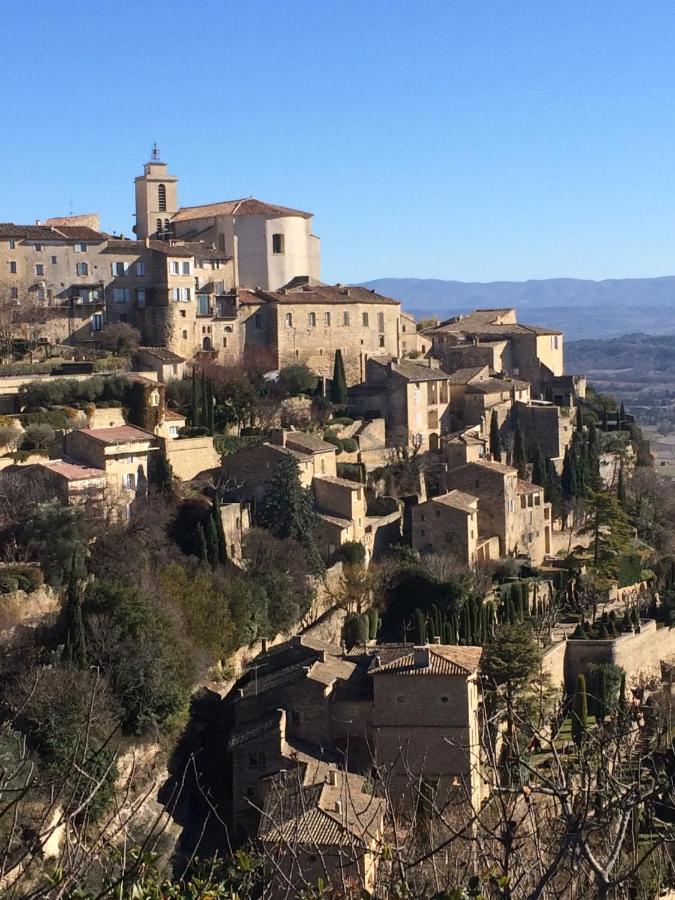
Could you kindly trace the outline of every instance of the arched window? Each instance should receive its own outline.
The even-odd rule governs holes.
[[[316,327],[316,313],[312,312],[311,311],[308,315],[308,326],[311,327]]]
[[[166,188],[164,184],[158,184],[158,211],[166,211]]]
[[[208,351],[212,350],[212,344],[211,339],[208,335],[203,338],[202,345],[203,350]]]

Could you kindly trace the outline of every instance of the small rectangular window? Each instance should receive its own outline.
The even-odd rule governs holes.
[[[13,286],[10,290],[10,299],[14,300],[18,300],[19,295],[18,294],[18,288],[14,287]]]
[[[350,324],[350,315],[349,311],[344,311],[343,316],[343,325],[345,326],[349,326]]]
[[[277,233],[272,235],[272,244],[273,254],[284,254],[285,250],[285,237],[282,233]]]
[[[175,275],[179,275],[180,273],[180,269],[179,262],[177,261],[171,261],[171,274]]]
[[[85,252],[87,251],[87,247],[86,243],[79,243],[74,245],[74,251],[77,252]]]
[[[369,316],[368,312],[364,312],[362,315],[362,321],[363,327],[369,327]]]
[[[293,317],[292,313],[286,313],[285,316],[285,323],[286,327],[293,327]]]
[[[40,252],[44,249],[43,248],[42,244],[38,243],[36,243],[35,246],[35,250],[36,252]]]
[[[145,263],[139,259],[136,264],[136,272],[137,276],[141,277],[145,275]]]
[[[113,301],[116,303],[128,303],[130,299],[130,288],[113,288]]]
[[[76,263],[76,274],[79,276],[85,276],[89,274],[88,262]]]
[[[379,311],[378,316],[378,328],[379,332],[384,332],[385,328],[385,320],[384,313]]]
[[[139,308],[145,308],[146,302],[146,294],[145,289],[136,289],[136,298],[137,304]]]
[[[260,330],[262,327],[262,314],[260,313],[255,313],[254,321],[255,327],[256,330]]]
[[[124,262],[117,261],[119,262],[113,262],[111,267],[113,276],[123,276],[125,273],[125,266]]]
[[[324,312],[324,325],[329,327],[331,324],[331,314],[330,312],[326,312],[325,314]]]
[[[10,273],[12,274],[16,274],[17,272],[17,265],[16,261],[10,261]]]
[[[380,347],[384,347],[385,345],[385,335],[381,334],[383,335],[379,335],[379,345]]]
[[[44,265],[42,264],[36,264],[35,268],[35,272],[36,276],[44,276]]]
[[[190,262],[185,260],[182,264],[182,274],[185,275],[189,275],[190,273]]]
[[[9,249],[15,249],[16,245],[16,244],[15,240],[11,239],[13,240],[9,240]]]

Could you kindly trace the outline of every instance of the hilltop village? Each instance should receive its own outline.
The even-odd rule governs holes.
[[[672,808],[671,693],[675,654],[674,498],[654,473],[648,446],[624,405],[565,370],[562,332],[519,321],[515,308],[480,309],[442,321],[416,322],[397,301],[361,287],[321,282],[321,250],[310,213],[249,197],[180,208],[177,179],[155,149],[135,182],[135,237],[103,233],[96,214],[52,218],[30,225],[0,223],[0,544],[0,638],[3,694],[0,793],[21,784],[12,828],[0,829],[0,885],[17,897],[40,891],[51,865],[63,891],[130,877],[150,897],[150,879],[194,874],[195,859],[218,856],[217,876],[241,897],[534,896],[610,896],[609,889],[641,890],[639,854],[661,859],[670,845],[667,808]],[[144,849],[158,821],[172,841],[151,843],[158,862],[125,872],[118,848]],[[86,844],[103,848],[94,861]]]

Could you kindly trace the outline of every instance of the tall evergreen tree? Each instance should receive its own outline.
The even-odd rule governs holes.
[[[220,496],[216,490],[212,507],[211,514],[214,521],[217,536],[218,558],[219,562],[224,564],[228,558],[226,541],[222,519]]]
[[[74,666],[81,669],[86,668],[87,660],[85,633],[82,611],[82,598],[80,576],[80,564],[78,554],[74,552],[71,563],[71,568],[64,611],[65,639],[64,656]]]
[[[208,554],[208,548],[203,526],[201,523],[198,523],[196,531],[197,537],[198,554],[200,562],[205,565],[209,563]]]
[[[540,444],[537,444],[534,455],[532,474],[532,482],[546,489],[548,482],[548,469],[547,462]]]
[[[572,448],[568,447],[565,452],[561,480],[561,490],[563,498],[567,501],[572,500],[578,496],[579,490],[576,467],[576,455]]]
[[[198,427],[199,423],[199,412],[196,373],[195,368],[193,366],[191,379],[192,395],[190,414],[190,419],[192,427]]]
[[[496,410],[493,410],[491,415],[490,426],[490,452],[494,461],[501,462],[502,456],[502,445],[499,428],[499,424]]]
[[[201,412],[199,424],[202,427],[208,427],[208,396],[207,381],[205,371],[202,369],[201,378]]]
[[[518,471],[518,477],[527,481],[528,473],[528,466],[527,451],[524,437],[521,428],[517,427],[515,432],[513,458],[513,465]]]
[[[215,566],[219,563],[218,542],[217,532],[214,517],[209,515],[205,530],[205,535],[208,561],[211,566]]]
[[[608,431],[608,415],[607,406],[603,404],[602,411],[602,429],[604,432]]]
[[[624,512],[626,511],[626,495],[624,477],[624,467],[623,460],[621,460],[617,480],[617,498]]]
[[[624,430],[626,423],[626,418],[625,409],[623,400],[620,405],[620,408],[618,420],[618,426],[620,430]]]
[[[207,420],[206,424],[212,436],[215,432],[215,409],[213,385],[213,381],[209,378],[207,382]]]
[[[576,430],[579,434],[583,434],[583,413],[582,409],[579,404],[576,409],[576,425],[575,423]]]
[[[588,727],[588,700],[585,676],[581,673],[577,679],[575,690],[572,703],[571,720],[571,729],[573,739],[578,748],[580,747]]]
[[[263,501],[257,513],[257,524],[267,529],[279,539],[293,538],[303,546],[309,564],[314,572],[322,572],[323,566],[313,535],[319,521],[314,509],[311,490],[303,487],[300,480],[299,466],[294,458],[287,456],[282,459],[267,485]]]
[[[546,458],[546,468],[547,474],[545,490],[545,498],[546,502],[550,502],[552,506],[552,513],[555,518],[559,518],[561,514],[561,504],[562,498],[560,478],[553,462],[550,458]]]
[[[346,377],[343,359],[341,350],[337,349],[335,353],[333,377],[330,390],[330,399],[333,404],[343,406],[348,403],[348,395]]]

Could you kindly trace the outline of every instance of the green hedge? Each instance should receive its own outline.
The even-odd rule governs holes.
[[[358,443],[355,439],[351,438],[343,438],[342,441],[342,448],[345,453],[353,453],[358,451],[359,447]]]
[[[0,376],[20,376],[36,374],[49,374],[54,371],[58,371],[61,365],[53,360],[47,360],[43,362],[20,362],[4,364],[0,365]]]

